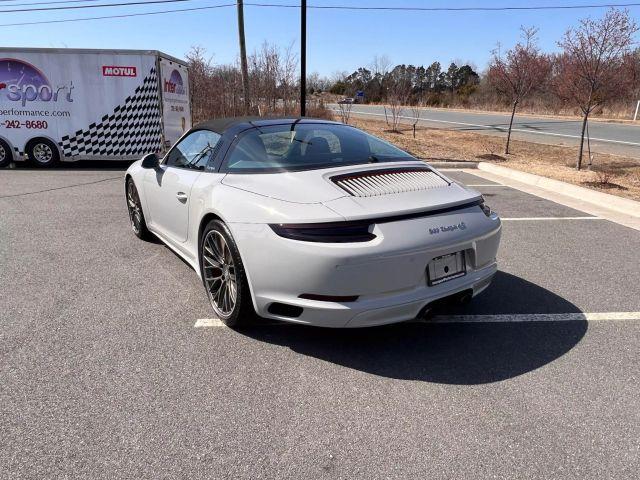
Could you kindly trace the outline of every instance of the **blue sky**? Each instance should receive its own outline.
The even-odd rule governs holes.
[[[308,15],[308,71],[328,75],[336,71],[352,71],[359,66],[370,64],[374,55],[387,55],[393,64],[401,63],[428,64],[436,60],[447,66],[451,60],[470,62],[483,70],[497,41],[507,48],[518,39],[520,25],[539,26],[540,45],[547,51],[553,50],[566,28],[586,16],[599,17],[605,9],[581,10],[479,12],[399,12],[318,10],[310,9]],[[238,53],[236,13],[235,7],[143,17],[33,26],[2,27],[2,46],[157,49],[182,58],[192,45],[204,46],[217,64],[234,61]],[[284,47],[293,44],[296,50],[299,46],[299,9],[271,8],[245,6],[245,16],[248,50],[252,51],[265,41]],[[120,14],[232,3],[234,0],[193,0],[183,3],[90,9],[64,12],[6,13],[0,15],[0,23],[19,22]],[[442,6],[500,6],[605,3],[605,0],[534,0],[470,1],[451,2],[435,0],[308,0],[309,5]],[[0,0],[0,8],[5,10],[14,5],[47,0]],[[640,7],[632,7],[630,12],[640,24]],[[269,3],[298,3],[298,0],[269,0]],[[98,0],[98,3],[111,3],[124,0]]]

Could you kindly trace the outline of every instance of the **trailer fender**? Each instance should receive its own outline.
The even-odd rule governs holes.
[[[17,147],[12,143],[10,139],[2,135],[0,135],[0,139],[9,145],[11,153],[13,157],[13,161],[18,161],[23,160],[23,151],[19,151],[18,147]]]

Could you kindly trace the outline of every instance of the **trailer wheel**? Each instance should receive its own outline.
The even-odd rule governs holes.
[[[7,166],[11,163],[13,159],[13,155],[10,147],[8,143],[1,139],[0,140],[0,168],[3,168]]]
[[[51,167],[58,163],[59,159],[59,153],[55,144],[50,140],[43,138],[37,138],[29,141],[25,149],[27,155],[30,162],[34,165],[40,167]]]

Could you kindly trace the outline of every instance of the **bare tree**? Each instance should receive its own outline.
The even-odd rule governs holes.
[[[193,100],[193,116],[195,121],[218,117],[228,117],[241,115],[246,111],[242,87],[243,81],[240,64],[216,65],[207,56],[205,49],[193,46],[186,56],[188,60],[190,72],[189,78]],[[266,43],[249,57],[249,78],[252,95],[251,108],[257,110],[260,115],[277,114],[290,114],[298,111],[298,90],[297,59],[291,46],[283,51]],[[319,104],[314,106],[317,115],[327,115],[324,105]]]
[[[298,59],[293,50],[293,44],[290,44],[284,51],[281,57],[278,80],[280,95],[283,101],[284,114],[290,114],[297,110],[297,105],[300,99],[298,95],[298,85],[299,81],[298,70]]]
[[[413,137],[416,138],[416,128],[418,123],[419,123],[422,107],[422,102],[420,99],[419,101],[412,105],[411,108],[412,115],[413,119]]]
[[[387,97],[388,106],[384,105],[385,119],[387,124],[392,132],[399,132],[399,124],[402,116],[403,108],[406,102],[406,96],[401,92],[393,88],[388,90]]]
[[[371,63],[370,68],[371,72],[373,76],[378,76],[383,77],[390,71],[391,61],[387,55],[375,55]]]
[[[622,74],[625,56],[629,53],[633,44],[633,36],[638,29],[635,21],[630,18],[628,11],[611,9],[599,21],[589,18],[582,20],[577,28],[570,28],[558,44],[562,49],[562,54],[558,56],[554,81],[555,90],[560,97],[577,105],[583,114],[583,118],[580,145],[576,168],[580,171],[582,163],[585,132],[589,115],[596,109],[629,91],[630,85],[629,76]]]
[[[521,27],[522,35],[522,40],[505,53],[504,58],[499,49],[494,50],[492,58],[487,75],[490,83],[499,93],[509,98],[512,107],[505,149],[505,154],[509,154],[510,141],[513,123],[518,104],[535,90],[541,87],[548,78],[550,71],[550,62],[548,56],[541,53],[537,45],[537,29],[533,27]]]
[[[319,73],[314,71],[307,76],[307,88],[310,94],[316,94],[321,92],[325,90],[327,85],[329,82],[325,77],[321,77]]]
[[[625,66],[623,74],[628,76],[629,80],[629,88],[631,96],[633,100],[634,113],[638,107],[638,102],[640,102],[640,47],[634,51],[626,55],[625,54],[624,63]]]
[[[293,53],[293,49],[291,45],[283,51],[265,42],[260,49],[255,51],[249,58],[249,74],[254,101],[260,115],[271,113],[282,113],[287,114],[293,112],[297,103],[298,80],[297,71],[297,58]]]
[[[348,76],[349,75],[347,71],[343,71],[337,70],[332,73],[330,78],[329,80],[332,85],[339,82],[344,82],[345,80]]]
[[[350,118],[352,107],[352,103],[348,102],[339,102],[338,105],[338,112],[340,116],[342,123],[348,124]]]
[[[387,75],[385,80],[389,115],[387,113],[387,105],[384,108],[387,125],[391,127],[391,131],[398,132],[398,127],[401,119],[403,108],[408,102],[412,87],[411,80],[406,74],[406,70],[397,67]],[[389,116],[390,114],[391,124],[389,124]]]
[[[278,93],[277,89],[279,64],[280,61],[278,48],[265,43],[262,44],[260,51],[256,50],[249,58],[250,82],[250,87],[253,92],[253,98],[260,115],[264,115],[267,111],[275,111],[277,107]]]
[[[201,121],[206,118],[208,112],[212,110],[213,106],[213,97],[208,95],[208,91],[211,86],[211,79],[213,75],[214,68],[212,62],[212,58],[205,58],[206,52],[204,48],[199,46],[193,46],[190,51],[186,54],[186,58],[189,65],[189,80],[190,86],[189,90],[193,101],[192,112],[193,119],[196,121]]]
[[[214,65],[211,57],[207,57],[206,51],[203,47],[194,46],[186,55],[190,73],[189,78],[192,101],[192,115],[195,123],[204,120],[214,117],[236,116],[245,112],[242,103],[242,80],[239,67],[232,65]]]

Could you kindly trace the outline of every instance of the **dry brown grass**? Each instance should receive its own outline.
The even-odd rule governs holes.
[[[418,157],[433,161],[489,161],[511,168],[536,174],[640,201],[640,160],[614,155],[595,153],[591,170],[576,171],[574,166],[577,155],[577,148],[534,143],[515,140],[511,141],[512,154],[504,155],[504,138],[472,133],[422,127],[418,127],[414,140],[411,125],[400,125],[400,133],[389,132],[386,122],[357,119],[352,119],[351,124],[389,141]]]

